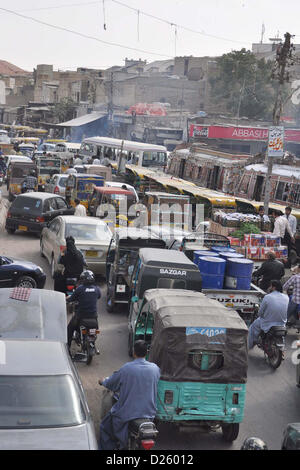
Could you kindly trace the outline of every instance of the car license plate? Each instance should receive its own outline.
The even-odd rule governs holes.
[[[124,285],[117,285],[116,290],[116,292],[123,293],[126,291],[126,286]]]
[[[23,231],[27,231],[28,230],[27,226],[20,226],[22,225],[18,226],[18,229]]]
[[[90,250],[86,251],[86,256],[89,257],[97,257],[98,255],[98,251],[95,251]]]

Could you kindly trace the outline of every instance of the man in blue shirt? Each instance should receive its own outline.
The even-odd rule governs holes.
[[[95,319],[95,328],[98,328],[97,314],[97,302],[101,296],[101,292],[99,288],[95,283],[95,278],[93,272],[88,270],[82,272],[80,276],[80,280],[82,283],[75,291],[71,296],[67,298],[67,302],[72,302],[77,301],[78,305],[75,315],[71,319],[68,325],[67,331],[68,339],[68,346],[70,347],[74,331],[79,328],[80,324],[80,320],[85,319]]]
[[[145,418],[154,419],[156,412],[157,388],[160,375],[160,369],[156,364],[149,362],[145,359],[147,352],[147,345],[144,341],[140,340],[135,342],[134,347],[134,361],[127,363],[109,377],[99,379],[99,384],[118,394],[118,399],[101,423],[100,428],[100,433],[99,450],[113,450],[118,448],[123,449],[127,447],[128,435],[128,423],[132,420],[140,418]]]
[[[282,293],[283,289],[281,283],[277,280],[271,281],[270,294],[265,296],[262,302],[258,313],[259,317],[250,325],[248,336],[248,343],[249,349],[253,348],[257,341],[261,330],[268,332],[272,326],[285,326],[287,319],[287,312],[289,301],[288,296]]]

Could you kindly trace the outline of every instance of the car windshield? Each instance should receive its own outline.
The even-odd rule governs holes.
[[[78,240],[82,240],[105,241],[110,241],[112,234],[106,224],[99,224],[91,225],[93,224],[75,223],[67,223],[65,230],[65,237],[72,236]]]
[[[0,376],[0,428],[22,428],[55,427],[72,426],[81,424],[87,419],[79,396],[74,384],[72,377],[69,375],[56,375],[54,376]]]

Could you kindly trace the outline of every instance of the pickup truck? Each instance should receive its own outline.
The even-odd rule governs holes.
[[[251,283],[251,290],[218,289],[203,289],[202,292],[210,298],[217,300],[225,306],[229,308],[232,308],[237,311],[248,326],[253,322],[255,318],[260,304],[265,294],[265,292],[255,285]]]

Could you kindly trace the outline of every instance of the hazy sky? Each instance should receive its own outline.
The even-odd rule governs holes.
[[[0,58],[27,70],[31,70],[39,63],[54,65],[55,69],[74,69],[78,66],[106,68],[110,66],[123,64],[124,58],[142,58],[149,62],[173,57],[175,53],[175,27],[157,20],[144,16],[142,12],[162,18],[177,25],[176,55],[192,55],[196,56],[217,55],[245,47],[250,49],[253,42],[260,42],[262,25],[265,24],[264,42],[268,42],[268,38],[276,36],[278,31],[281,36],[287,31],[296,35],[294,42],[300,43],[300,0],[294,0],[119,0],[120,2],[140,10],[139,21],[139,41],[138,37],[138,14],[111,0],[104,0],[106,28],[104,31],[103,0],[94,1],[90,0],[0,0],[1,29],[1,51]],[[49,27],[4,11],[1,8],[11,10],[47,23],[65,28],[109,42],[144,50],[139,52],[108,45]],[[206,34],[196,33],[182,29],[180,25]],[[224,39],[213,38],[207,35],[219,36]]]

